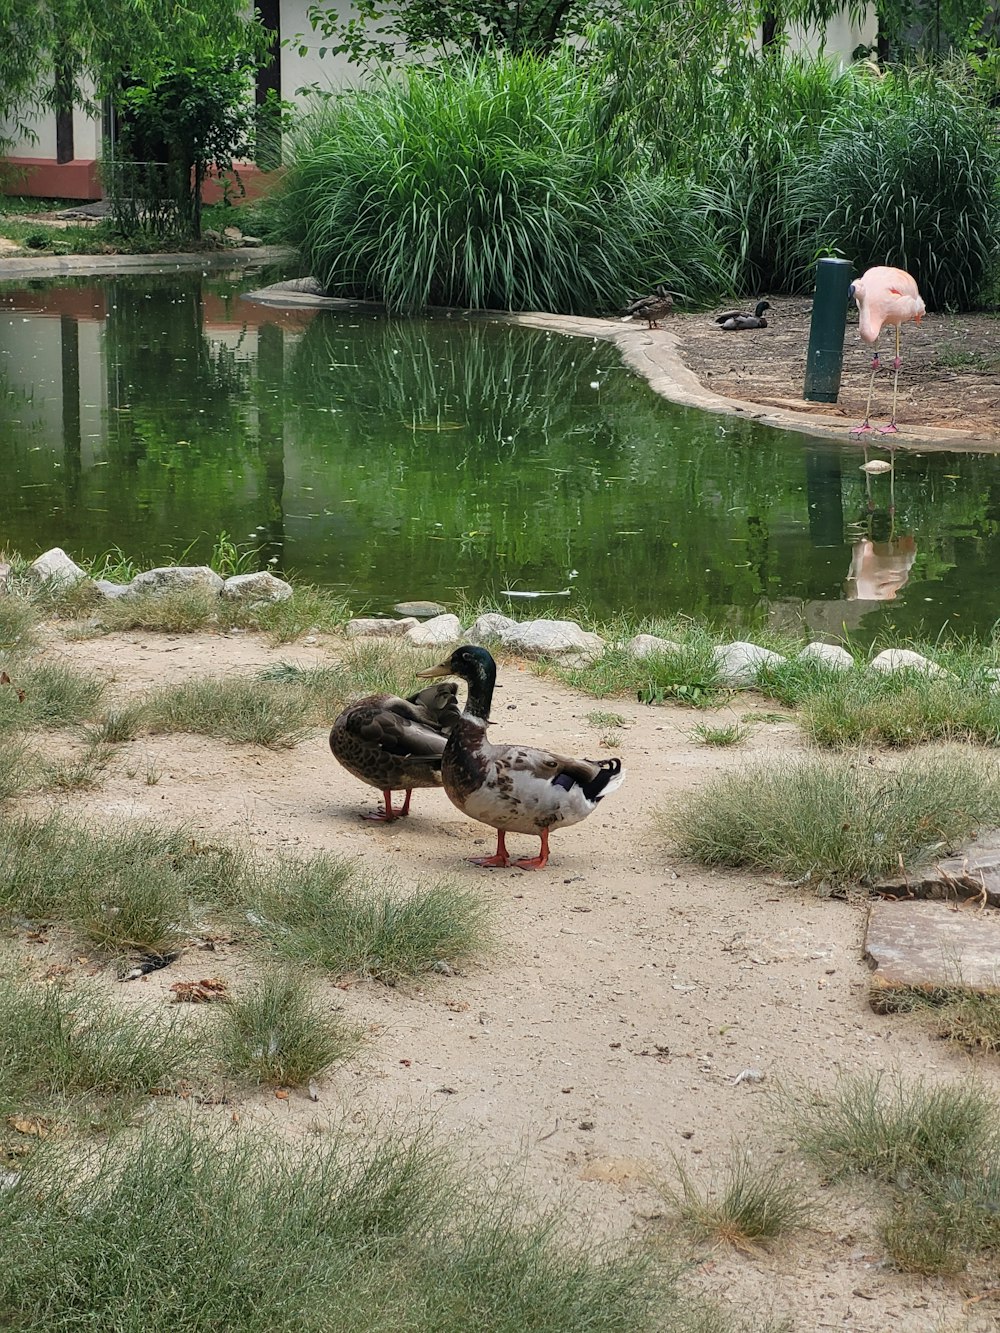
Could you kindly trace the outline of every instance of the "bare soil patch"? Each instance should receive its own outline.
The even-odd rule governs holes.
[[[504,662],[495,710],[500,738],[530,740],[563,752],[599,755],[602,728],[586,720],[589,712],[611,706],[626,719],[618,748],[629,774],[624,787],[583,824],[554,837],[551,865],[542,872],[482,870],[464,859],[492,849],[492,832],[465,819],[439,791],[417,791],[409,819],[384,827],[360,819],[379,799],[332,761],[323,729],[290,751],[277,752],[188,735],[145,737],[121,746],[100,790],[56,797],[59,806],[94,825],[139,817],[189,825],[196,837],[227,837],[264,851],[329,851],[357,857],[413,883],[449,878],[477,889],[494,902],[500,945],[492,959],[467,973],[398,986],[323,982],[332,1004],[367,1033],[361,1054],[322,1083],[318,1097],[266,1090],[223,1105],[192,1105],[192,1114],[269,1125],[298,1139],[349,1125],[426,1124],[489,1172],[512,1171],[542,1200],[559,1200],[605,1235],[633,1234],[678,1252],[664,1231],[663,1202],[650,1180],[671,1175],[675,1158],[702,1185],[725,1163],[735,1142],[790,1163],[820,1196],[816,1220],[771,1253],[743,1254],[705,1244],[680,1251],[692,1260],[687,1281],[736,1313],[789,1320],[795,1330],[833,1328],[879,1333],[893,1326],[917,1333],[994,1328],[998,1307],[991,1297],[966,1306],[990,1284],[978,1273],[947,1281],[899,1274],[886,1263],[875,1231],[876,1201],[864,1185],[823,1189],[800,1161],[771,1099],[773,1088],[804,1083],[830,1089],[841,1072],[894,1071],[937,1078],[963,1077],[972,1068],[1000,1094],[1000,1066],[932,1038],[915,1017],[875,1015],[868,1004],[869,970],[861,958],[865,908],[758,876],[703,870],[673,856],[654,827],[655,813],[752,751],[784,756],[803,747],[797,727],[765,719],[765,703],[743,694],[708,712],[622,700],[600,702],[540,678],[526,662]],[[272,649],[253,634],[174,636],[133,633],[91,640],[53,641],[48,654],[106,677],[118,698],[193,676],[245,673],[280,660],[315,666],[337,656],[339,640]],[[208,955],[192,947],[173,965],[125,985],[103,976],[123,1003],[171,1003],[176,985],[210,977],[236,990],[254,970],[239,938],[222,938]],[[21,930],[16,943],[26,958],[90,972],[94,965],[54,934],[47,944]],[[698,741],[694,727],[728,723],[760,713],[744,748],[722,752]],[[512,836],[512,851],[533,853],[535,841]],[[205,1006],[184,1006],[194,1023],[203,1022]]]
[[[842,415],[846,424],[858,424],[863,418],[870,376],[871,351],[858,337],[856,309],[849,312],[841,389],[837,405],[806,402],[802,397],[812,304],[808,299],[771,296],[767,329],[726,333],[714,324],[712,313],[674,314],[665,325],[678,336],[678,349],[685,363],[707,389],[722,395],[819,416]],[[919,325],[907,324],[902,329],[898,419],[901,424],[968,430],[977,436],[1000,436],[1000,316],[993,312],[954,314],[929,313]],[[892,395],[892,362],[895,352],[894,330],[884,331],[879,343],[883,370],[876,380],[873,414],[880,421],[888,420]]]

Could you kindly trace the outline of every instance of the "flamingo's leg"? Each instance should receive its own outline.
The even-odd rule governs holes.
[[[898,428],[896,424],[896,415],[898,391],[898,376],[901,365],[900,348],[900,325],[896,324],[896,355],[894,361],[894,377],[892,410],[889,425],[880,428],[880,434],[891,434],[898,433]]]

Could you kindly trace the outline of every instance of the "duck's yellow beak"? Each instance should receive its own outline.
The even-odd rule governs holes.
[[[419,678],[436,678],[453,674],[450,661],[446,661],[439,664],[417,672],[416,675]]]

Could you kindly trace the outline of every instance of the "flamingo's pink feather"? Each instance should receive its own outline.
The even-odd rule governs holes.
[[[859,311],[859,333],[864,342],[872,344],[877,341],[882,328],[886,324],[898,326],[909,321],[919,321],[925,313],[925,305],[920,296],[916,282],[910,274],[898,268],[879,266],[868,269],[854,284],[854,292]]]

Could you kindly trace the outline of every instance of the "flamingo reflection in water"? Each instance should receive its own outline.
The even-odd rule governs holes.
[[[861,469],[865,474],[867,513],[864,529],[852,546],[852,560],[846,583],[846,595],[849,600],[878,601],[894,599],[907,582],[917,554],[916,540],[913,534],[897,535],[895,529],[895,496],[894,491],[895,471],[894,458],[891,464],[866,463]],[[871,492],[872,476],[889,471],[889,506],[887,511],[876,511]],[[876,538],[876,529],[883,535]]]

